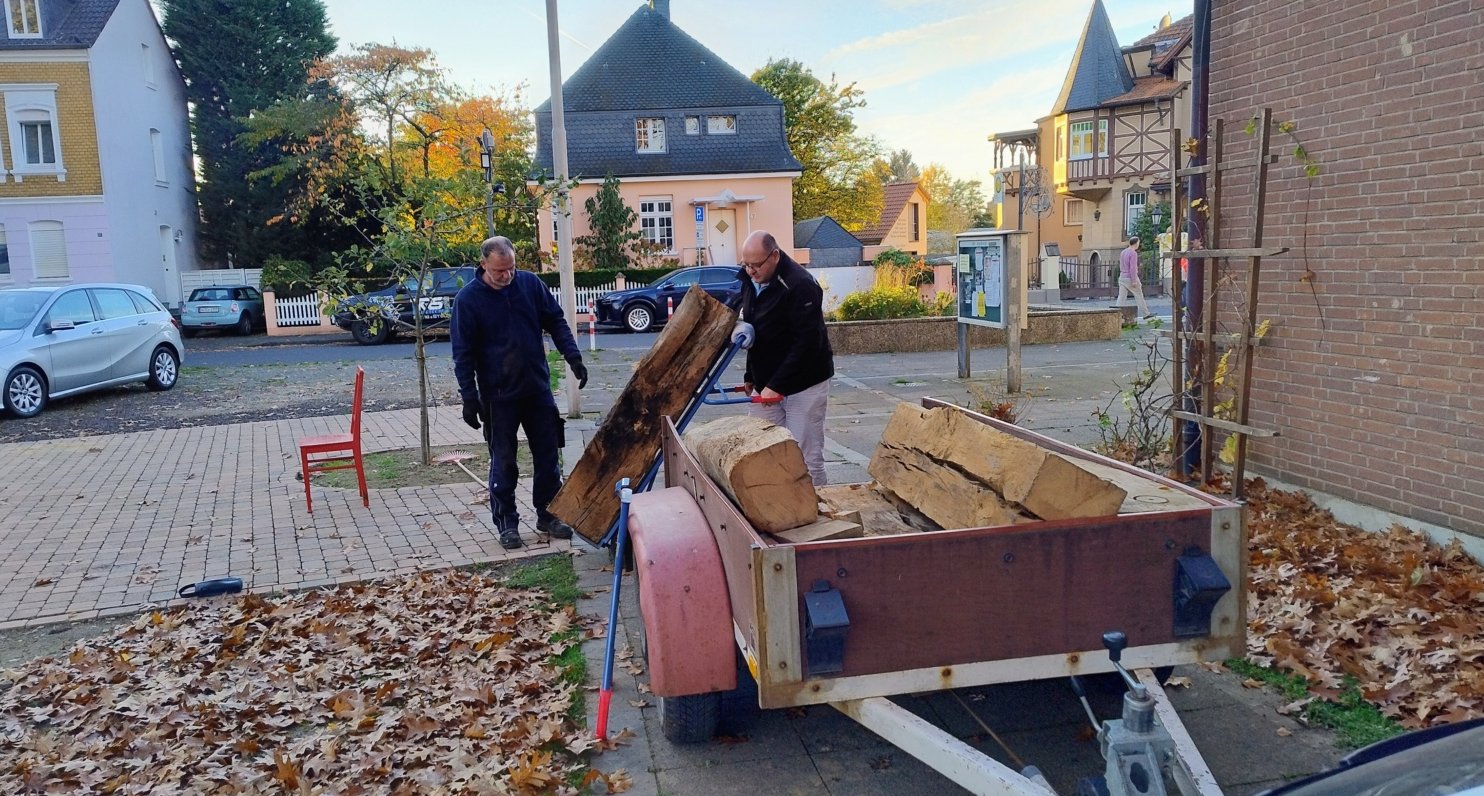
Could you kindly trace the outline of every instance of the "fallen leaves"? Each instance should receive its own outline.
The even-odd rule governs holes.
[[[601,779],[614,794],[633,785],[626,773],[593,776],[578,754],[595,746],[590,734],[567,716],[577,686],[564,683],[552,659],[579,641],[553,641],[554,629],[587,623],[564,609],[552,609],[543,593],[505,588],[481,575],[449,571],[268,599],[256,596],[145,614],[110,637],[84,642],[60,657],[39,659],[0,676],[0,792],[114,792],[316,793],[433,792],[573,794]]]
[[[1334,699],[1352,678],[1366,698],[1408,729],[1484,716],[1484,570],[1457,543],[1441,548],[1419,533],[1397,526],[1384,533],[1370,533],[1339,522],[1304,495],[1271,489],[1258,478],[1249,485],[1250,569],[1248,659],[1306,676],[1315,695]]]

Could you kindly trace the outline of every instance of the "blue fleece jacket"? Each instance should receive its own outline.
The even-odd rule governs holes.
[[[462,400],[490,402],[541,399],[554,405],[542,332],[549,334],[557,348],[569,362],[581,360],[580,352],[559,305],[543,282],[532,272],[516,270],[512,283],[499,291],[489,286],[481,276],[463,287],[455,298],[451,321],[452,357]]]

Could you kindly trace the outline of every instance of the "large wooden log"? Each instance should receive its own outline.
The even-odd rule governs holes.
[[[914,527],[905,520],[891,500],[874,484],[857,484],[825,485],[817,489],[820,500],[821,513],[834,518],[848,518],[860,523],[865,536],[884,536],[917,533],[922,529]]]
[[[818,500],[798,443],[786,429],[763,419],[745,415],[721,417],[689,430],[683,436],[684,442],[709,477],[729,495],[751,524],[759,531],[776,533],[812,523],[817,519]]]
[[[980,482],[951,467],[940,463],[918,450],[878,445],[868,467],[868,473],[880,484],[944,529],[975,528],[1013,524],[1019,514],[993,491]]]
[[[993,488],[1006,501],[1018,504],[1042,520],[1107,516],[1117,514],[1126,496],[1125,490],[1070,459],[975,421],[955,409],[943,408],[926,409],[903,402],[896,409],[883,434],[881,445],[892,450],[915,450]],[[917,507],[932,516],[923,506]]]
[[[548,511],[570,524],[582,536],[596,544],[617,519],[620,501],[613,488],[620,477],[629,477],[636,486],[659,452],[663,417],[679,418],[711,368],[728,344],[736,313],[692,285],[648,353],[639,361],[628,383],[589,442],[580,459],[550,505]]]

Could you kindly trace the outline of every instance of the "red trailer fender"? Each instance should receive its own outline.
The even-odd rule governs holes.
[[[673,487],[634,495],[630,508],[628,531],[633,544],[641,616],[644,624],[651,686],[656,696],[675,697],[731,690],[736,687],[736,657],[731,608],[720,553],[707,522],[691,495],[682,488]]]

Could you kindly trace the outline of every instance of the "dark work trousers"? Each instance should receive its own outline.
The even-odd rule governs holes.
[[[518,529],[519,514],[515,500],[515,491],[518,478],[517,459],[517,427],[524,428],[534,466],[533,502],[538,514],[538,521],[546,515],[546,508],[560,488],[561,476],[558,455],[558,412],[549,392],[543,401],[540,396],[520,401],[498,401],[485,404],[490,458],[489,485],[492,519],[500,531]]]

